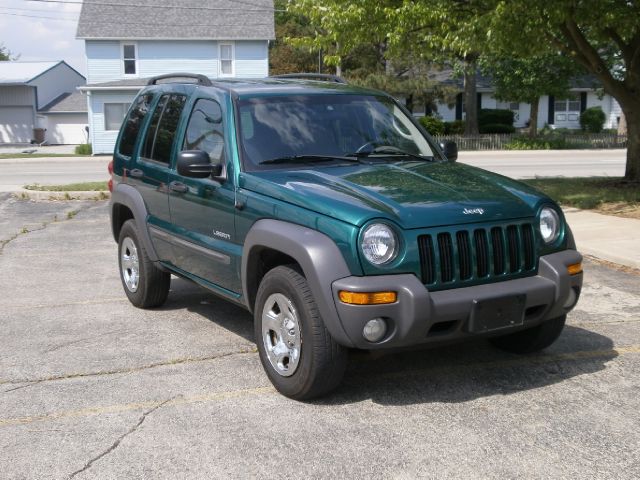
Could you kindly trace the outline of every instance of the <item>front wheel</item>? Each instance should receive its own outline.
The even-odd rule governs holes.
[[[347,350],[335,342],[327,330],[317,308],[311,291],[305,278],[296,270],[288,266],[279,266],[268,272],[263,279],[258,290],[255,307],[255,335],[261,362],[271,382],[279,392],[288,397],[299,400],[307,400],[323,395],[336,387],[342,379],[347,363]]]
[[[565,325],[566,315],[551,319],[546,321],[537,326],[510,334],[490,339],[491,343],[500,349],[515,353],[523,354],[536,352],[546,348],[556,341],[562,332]]]

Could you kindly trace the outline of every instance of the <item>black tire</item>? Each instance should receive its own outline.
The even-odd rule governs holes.
[[[536,352],[546,348],[555,342],[562,332],[565,325],[566,315],[548,320],[537,326],[507,335],[493,338],[489,340],[494,346],[503,350],[515,353],[524,354]]]
[[[271,382],[279,392],[290,398],[298,400],[309,400],[323,395],[336,388],[343,378],[347,363],[348,350],[334,341],[325,326],[305,277],[295,269],[289,266],[279,266],[269,271],[261,281],[257,294],[254,313],[256,342],[262,364]],[[299,355],[295,370],[287,376],[279,372],[267,353],[269,337],[263,330],[263,310],[272,308],[265,303],[281,295],[290,301],[298,322],[296,335],[299,329]]]
[[[127,220],[122,226],[119,237],[118,260],[120,276],[125,293],[132,304],[139,308],[151,308],[160,306],[166,301],[169,291],[171,278],[170,274],[157,268],[149,258],[139,236],[137,228],[134,220]],[[131,242],[135,247],[138,270],[137,285],[134,289],[131,277],[132,270],[126,268],[123,262],[123,254],[132,253]]]

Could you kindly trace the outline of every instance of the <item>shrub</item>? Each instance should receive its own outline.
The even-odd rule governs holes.
[[[464,134],[465,130],[465,124],[463,120],[456,120],[452,122],[444,122],[445,131],[445,135]]]
[[[514,120],[514,112],[510,110],[500,109],[481,109],[478,115],[479,126],[500,124],[505,125],[513,126]]]
[[[511,125],[501,124],[487,124],[479,126],[479,132],[482,134],[510,134],[515,133],[515,128]]]
[[[550,150],[571,148],[567,143],[565,139],[561,137],[559,138],[539,137],[535,138],[521,137],[513,140],[505,145],[505,150]]]
[[[92,153],[92,145],[90,144],[80,144],[75,147],[75,154],[82,155],[91,155]]]
[[[580,116],[580,123],[582,130],[591,133],[599,133],[602,131],[606,118],[605,114],[600,107],[592,107],[585,110]]]
[[[432,135],[443,135],[445,132],[445,123],[437,117],[431,116],[424,116],[419,119],[420,124]]]

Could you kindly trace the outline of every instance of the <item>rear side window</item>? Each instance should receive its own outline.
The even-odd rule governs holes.
[[[145,159],[153,160],[162,163],[169,164],[171,159],[171,153],[177,127],[186,101],[186,97],[182,95],[163,95],[160,99],[153,114],[149,127],[147,130],[141,154]]]
[[[140,129],[145,117],[149,111],[153,96],[152,94],[146,94],[138,97],[135,101],[123,125],[123,130],[119,147],[119,153],[124,156],[131,157]]]
[[[216,101],[205,99],[200,99],[195,104],[188,124],[183,147],[186,150],[201,150],[207,152],[212,164],[218,164],[222,163],[224,147],[224,135],[222,119],[222,111],[220,106]]]

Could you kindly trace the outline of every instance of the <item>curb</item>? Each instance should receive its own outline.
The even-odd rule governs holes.
[[[51,191],[39,191],[22,189],[22,190],[11,192],[14,197],[22,200],[43,201],[58,201],[81,200],[92,200],[96,201],[101,200],[106,200],[110,198],[110,192],[106,191],[69,191],[65,192]]]

